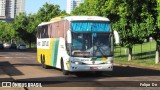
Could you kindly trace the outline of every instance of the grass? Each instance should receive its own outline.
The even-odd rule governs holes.
[[[137,66],[141,66],[145,67],[152,68],[160,69],[160,64],[155,64],[155,58],[156,42],[154,41],[150,42],[148,42],[141,44],[137,44],[133,46],[133,48],[132,52],[133,56],[132,58],[133,60],[128,62],[128,52],[127,48],[118,46],[115,47],[115,51],[114,55],[115,57],[114,62],[119,64],[123,64]]]

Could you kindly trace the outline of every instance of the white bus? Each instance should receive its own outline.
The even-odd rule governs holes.
[[[38,25],[37,40],[37,54],[38,62],[41,63],[44,68],[48,68],[48,66],[56,67],[57,68],[62,70],[63,74],[67,75],[69,72],[88,71],[100,72],[105,71],[112,71],[113,69],[113,33],[111,28],[109,19],[104,17],[94,16],[67,16],[69,17],[59,18],[54,18],[53,21],[48,22],[44,22]]]

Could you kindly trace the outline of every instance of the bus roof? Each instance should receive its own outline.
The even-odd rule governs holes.
[[[111,21],[107,18],[98,16],[71,16],[63,18],[67,20],[70,21]]]
[[[43,22],[38,25],[39,26],[47,25],[55,22],[53,21],[49,22]]]
[[[64,18],[57,17],[52,19],[51,21],[47,22],[43,22],[38,25],[39,26],[47,25],[52,23],[57,22],[61,20],[75,21],[111,21],[107,18],[98,16],[68,16]]]

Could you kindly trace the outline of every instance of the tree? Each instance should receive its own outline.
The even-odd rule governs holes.
[[[25,13],[20,13],[19,15],[15,17],[14,24],[15,31],[17,32],[18,37],[22,39],[23,40],[28,43],[29,42],[28,38],[31,36],[28,35],[27,28],[28,23],[29,24],[27,16]]]
[[[26,33],[26,36],[28,37],[25,38],[28,43],[29,43],[29,47],[31,48],[31,44],[34,43],[36,43],[36,39],[37,27],[39,23],[36,19],[36,15],[32,14],[34,15],[30,14],[27,16],[27,21],[29,22],[27,26],[26,24],[26,31],[25,29]],[[33,21],[34,21],[34,22],[33,23]]]
[[[106,8],[104,7],[105,5],[106,0],[84,0],[86,1],[82,4],[80,4],[80,6],[75,8],[72,12],[71,14],[74,15],[86,15],[99,16],[103,16],[103,8]]]
[[[44,6],[40,8],[37,14],[37,19],[41,20],[40,21],[40,22],[44,22],[48,21],[52,18],[57,17],[55,16],[60,16],[61,14],[61,10],[58,8],[61,8],[57,5],[55,5],[46,3],[43,5]],[[65,13],[63,10],[63,15]]]
[[[17,34],[14,28],[14,23],[12,22],[10,23],[6,23],[5,28],[6,26],[5,31],[6,35],[7,33],[6,38],[8,38],[7,42],[8,41],[11,40],[11,42],[12,44],[12,41],[16,41],[17,37],[18,39]]]
[[[38,25],[40,22],[37,20],[36,15],[29,14],[28,17],[25,13],[21,13],[17,16],[16,17],[14,22],[16,33],[17,31],[17,35],[20,36],[18,37],[27,43],[29,43],[29,47],[31,48],[31,43],[36,43],[36,34],[37,30],[36,32],[37,29],[36,29]]]
[[[6,37],[5,28],[5,23],[4,22],[0,22],[0,41],[3,41],[1,42],[6,41]]]
[[[154,18],[156,15],[152,13],[155,13],[154,7],[155,9],[155,0],[93,0],[85,0],[85,2],[78,7],[73,10],[72,14],[75,15],[95,15],[108,17],[111,21],[112,26],[113,30],[117,30],[119,32],[122,43],[119,45],[127,47],[129,50],[128,62],[132,60],[132,48],[134,44],[142,44],[144,40],[144,39],[149,37],[153,34],[154,30],[155,18]]]
[[[16,38],[16,34],[15,36],[16,33],[13,27],[13,23],[1,22],[0,23],[0,41],[3,42],[3,41],[7,42],[11,40]]]
[[[154,18],[152,18],[152,12],[154,11],[153,8],[155,8],[150,6],[153,5],[153,0],[152,1],[150,0],[108,0],[106,3],[107,9],[106,7],[106,12],[108,12],[107,16],[111,18],[111,20],[113,23],[113,29],[118,31],[120,35],[121,41],[121,45],[127,47],[129,50],[128,62],[132,60],[132,48],[134,44],[142,44],[144,39],[150,36],[154,30],[154,25],[153,27]],[[116,18],[114,17],[117,16]]]
[[[54,17],[61,15],[66,15],[66,13],[67,12],[63,11],[60,10],[58,5],[55,5],[46,3],[43,5],[44,6],[40,8],[37,14],[30,14],[26,15],[26,13],[21,13],[17,16],[16,17],[14,23],[14,27],[17,34],[19,38],[26,42],[27,43],[29,43],[29,47],[31,48],[31,43],[35,43],[36,41],[37,26],[42,22],[48,21]]]
[[[154,16],[158,16],[156,18],[156,23],[157,21],[156,25],[155,30],[152,35],[153,39],[154,38],[156,42],[156,53],[155,62],[157,65],[160,61],[160,0],[156,0],[156,5],[157,15]],[[156,14],[155,12],[154,14]]]

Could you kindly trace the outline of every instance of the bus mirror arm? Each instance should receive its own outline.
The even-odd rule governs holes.
[[[112,53],[114,51],[113,46],[114,48],[114,38],[113,40],[114,36],[113,34],[114,33],[110,34],[109,39],[110,37],[111,49]]]

